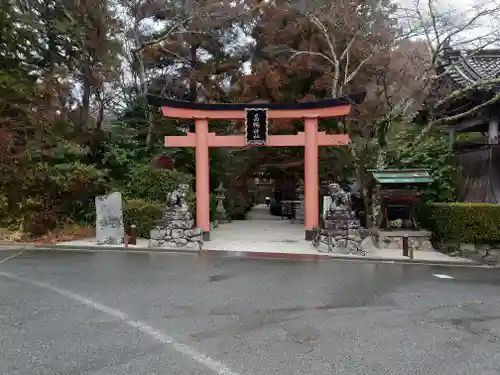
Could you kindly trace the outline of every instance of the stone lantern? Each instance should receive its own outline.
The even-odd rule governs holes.
[[[225,192],[228,190],[223,187],[223,185],[221,181],[218,187],[218,188],[214,190],[216,194],[215,198],[217,202],[216,211],[216,217],[220,224],[225,222],[227,218],[226,211],[224,207],[223,203],[226,197],[225,196]]]

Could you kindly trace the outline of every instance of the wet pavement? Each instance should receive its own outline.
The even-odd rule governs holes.
[[[18,375],[121,374],[220,374],[224,375],[325,374],[483,374],[500,374],[500,270],[493,269],[393,264],[244,259],[197,255],[70,252],[33,252],[1,251],[0,259],[0,374]]]

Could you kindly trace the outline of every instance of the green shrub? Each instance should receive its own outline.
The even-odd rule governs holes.
[[[193,218],[196,218],[196,196],[194,193],[190,192],[188,195],[186,199],[186,203],[187,203]],[[217,201],[215,197],[215,194],[211,194],[210,197],[210,212],[209,210],[210,217],[210,221],[213,222],[216,218],[216,213]]]
[[[445,243],[496,243],[500,242],[500,205],[481,203],[435,203],[423,207],[421,214],[422,219],[421,221],[422,225],[432,230],[437,239]]]
[[[234,201],[230,199],[226,199],[224,202],[224,207],[226,211],[226,215],[228,219],[232,219],[233,218],[234,206]]]
[[[14,219],[10,214],[9,216],[9,204],[7,196],[1,193],[0,194],[0,228],[11,229],[17,229],[19,226],[19,222]]]
[[[167,170],[157,169],[147,165],[139,165],[131,169],[131,173],[124,182],[123,189],[125,196],[136,199],[144,199],[152,201],[165,202],[168,194],[177,188],[181,184],[191,184],[193,176],[174,170]]]
[[[137,228],[137,236],[143,238],[149,238],[150,230],[156,226],[156,222],[161,218],[165,205],[141,199],[133,199],[124,201],[124,223],[127,231],[131,224],[135,224]]]
[[[415,138],[419,138],[421,132],[420,128],[405,127],[399,128],[395,134],[390,138],[387,148],[387,160],[390,168],[427,168],[431,170],[431,174],[433,178],[433,182],[423,190],[423,197],[425,202],[453,202],[456,198],[456,190],[458,170],[453,160],[455,155],[449,145],[449,138],[440,133],[436,134],[428,134],[424,137],[420,138],[420,142],[414,142]]]
[[[234,220],[246,220],[246,213],[247,205],[245,199],[242,195],[238,195],[240,196],[235,197],[232,203],[231,219]]]
[[[19,176],[4,180],[2,188],[8,200],[8,206],[3,207],[2,222],[13,223],[19,223],[24,232],[37,236],[44,234],[69,221],[89,223],[95,221],[94,197],[105,193],[108,186],[105,173],[94,166],[84,164],[79,162],[61,163],[53,165],[43,162],[34,163],[27,168],[19,171]]]

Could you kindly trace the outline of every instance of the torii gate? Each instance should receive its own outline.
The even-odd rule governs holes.
[[[318,152],[318,146],[334,146],[347,145],[350,137],[346,134],[338,134],[332,135],[318,131],[318,119],[347,115],[351,109],[351,103],[358,103],[364,99],[364,94],[354,96],[338,98],[320,101],[306,102],[291,105],[287,104],[255,103],[249,104],[218,104],[198,103],[148,96],[148,103],[153,106],[161,107],[162,113],[167,118],[195,119],[195,133],[190,132],[183,136],[165,136],[165,147],[195,147],[196,151],[196,226],[203,229],[203,240],[210,240],[210,199],[209,176],[209,147],[242,147],[246,145],[245,135],[218,135],[209,131],[208,120],[245,120],[247,109],[267,109],[267,115],[269,119],[304,119],[304,131],[294,135],[269,135],[266,146],[274,147],[289,146],[301,146],[305,148],[304,172],[305,176],[305,240],[311,240],[313,229],[318,226],[319,220]]]

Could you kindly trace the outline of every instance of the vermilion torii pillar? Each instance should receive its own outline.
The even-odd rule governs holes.
[[[349,98],[345,97],[321,101],[307,102],[292,105],[276,104],[218,104],[196,103],[148,96],[148,101],[150,105],[161,107],[162,112],[165,117],[195,120],[195,133],[190,132],[183,136],[165,136],[165,147],[196,147],[196,226],[202,228],[204,233],[204,240],[209,240],[210,226],[209,154],[209,147],[242,147],[246,145],[245,135],[219,135],[209,132],[208,120],[244,120],[246,115],[245,110],[255,108],[261,109],[266,107],[269,119],[304,119],[304,131],[294,135],[269,135],[266,146],[272,147],[295,146],[301,146],[305,148],[305,182],[305,231],[307,240],[312,239],[312,231],[319,223],[318,150],[318,146],[340,146],[349,144],[349,138],[347,134],[338,134],[332,135],[318,131],[318,118],[345,116],[351,111],[351,103],[363,100],[364,94]]]

